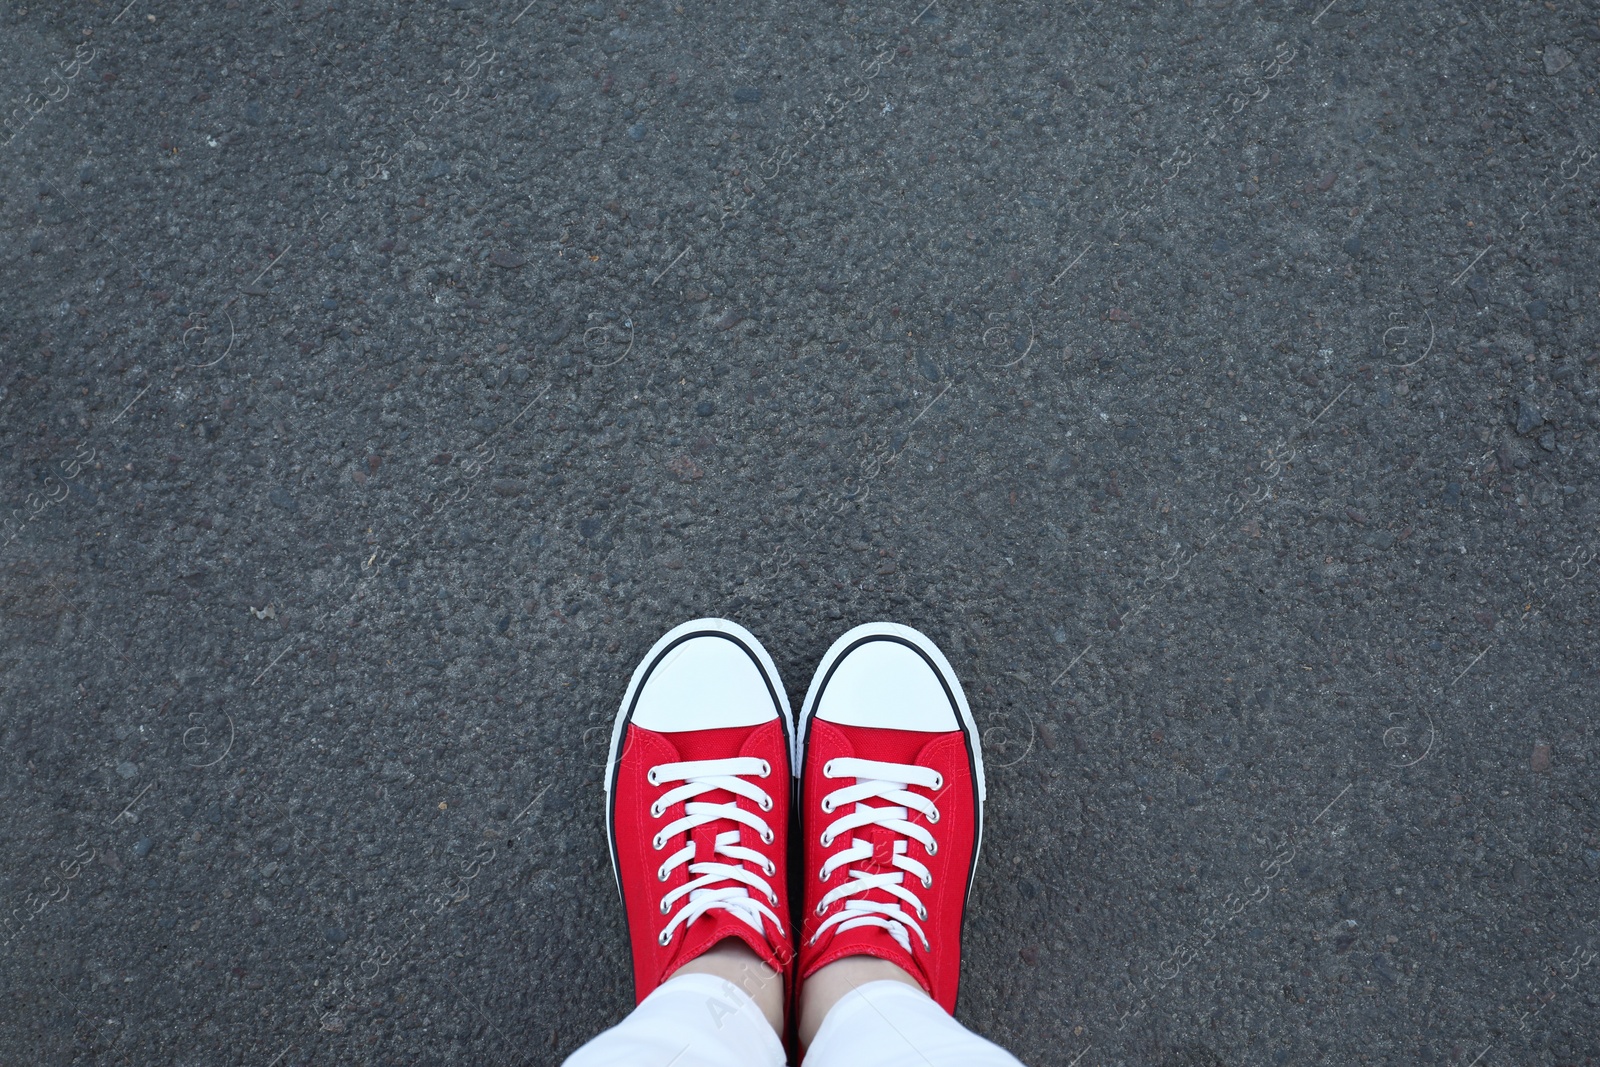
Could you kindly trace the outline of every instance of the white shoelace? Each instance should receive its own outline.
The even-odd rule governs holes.
[[[909,822],[910,808],[922,813],[931,824],[939,821],[939,810],[932,800],[909,791],[910,785],[938,791],[944,783],[939,773],[923,767],[850,758],[828,760],[823,769],[824,778],[855,778],[855,783],[826,794],[821,801],[822,811],[830,814],[842,806],[854,804],[854,810],[831,823],[822,834],[820,844],[827,849],[838,836],[866,826],[881,826],[902,836],[893,842],[891,864],[900,871],[880,874],[849,868],[850,880],[825,894],[815,912],[819,918],[835,903],[844,899],[844,907],[820,925],[810,940],[813,944],[831,927],[840,932],[866,926],[885,928],[907,953],[912,951],[907,929],[914,931],[926,950],[931,945],[917,920],[927,921],[928,912],[918,897],[904,886],[906,872],[915,876],[925,890],[932,887],[931,871],[908,854],[908,838],[918,841],[930,857],[937,852],[936,840],[926,828]],[[873,843],[852,835],[850,845],[829,856],[818,875],[824,882],[840,867],[874,857]],[[871,891],[883,891],[902,903],[887,903],[860,898]],[[874,799],[889,801],[889,806],[875,807],[865,802]],[[916,917],[906,912],[901,904],[909,905]]]
[[[764,935],[763,918],[770,919],[782,937],[783,925],[774,911],[749,892],[757,889],[774,907],[779,900],[768,882],[744,866],[754,863],[769,879],[777,874],[777,866],[758,851],[738,845],[740,831],[735,829],[716,834],[712,852],[739,862],[735,864],[706,859],[695,863],[696,843],[690,839],[658,868],[658,880],[666,882],[675,868],[687,862],[689,874],[697,876],[663,897],[660,913],[667,915],[675,902],[688,898],[657,938],[665,947],[677,929],[713,909],[726,910]],[[659,764],[646,774],[650,785],[683,782],[660,796],[651,806],[650,816],[660,819],[671,806],[686,800],[684,815],[658,831],[651,843],[656,850],[664,849],[671,839],[713,822],[732,821],[750,827],[769,845],[775,836],[765,821],[731,801],[723,804],[695,801],[691,798],[719,789],[751,800],[764,812],[774,807],[770,795],[744,779],[745,775],[765,778],[772,773],[768,761],[752,757]]]

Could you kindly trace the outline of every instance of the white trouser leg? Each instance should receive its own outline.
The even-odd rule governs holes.
[[[805,1057],[805,1067],[1023,1067],[1010,1053],[966,1029],[923,992],[898,981],[868,982],[842,997],[826,1015]]]
[[[595,1037],[566,1059],[564,1067],[783,1067],[786,1058],[782,1043],[753,999],[731,982],[703,973],[677,976],[659,986],[620,1023]]]

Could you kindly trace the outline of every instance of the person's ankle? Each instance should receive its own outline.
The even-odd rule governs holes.
[[[735,985],[753,999],[766,1020],[781,1037],[783,1033],[783,1008],[784,1002],[782,974],[771,967],[742,941],[730,937],[721,941],[670,975],[668,980],[687,974],[704,974],[720,978]]]
[[[891,981],[902,983],[925,995],[925,991],[915,977],[893,962],[869,955],[855,955],[836,960],[818,969],[803,984],[800,991],[798,1014],[798,1038],[801,1050],[809,1047],[829,1012],[845,995],[870,982]]]

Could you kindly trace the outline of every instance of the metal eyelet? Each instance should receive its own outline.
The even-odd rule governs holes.
[[[940,816],[937,808],[934,808],[927,816],[929,822],[935,824],[939,822]]]
[[[832,839],[826,831],[820,835],[820,845],[825,848],[830,847],[832,842]]]
[[[660,913],[663,915],[668,914],[669,906],[665,899],[661,902]]]
[[[927,921],[928,915],[926,908],[919,908],[918,913],[919,919],[923,921]]]
[[[830,799],[825,798],[821,803],[821,807],[824,813],[833,813],[835,806]]]
[[[832,778],[836,776],[831,772],[835,762],[832,760],[825,762],[823,769],[824,778]]]
[[[828,879],[827,870],[823,869],[819,871],[819,880],[825,883]]]
[[[761,833],[761,839],[764,844],[772,844],[775,839],[775,835],[773,831],[768,828]]]
[[[664,810],[659,803],[652,804],[650,811],[652,817],[659,818],[663,814]]]
[[[943,780],[942,775],[936,774],[935,780],[933,784],[932,788],[936,790],[942,788],[943,784]]]
[[[658,936],[658,944],[663,947],[667,946],[670,942],[671,938],[670,934],[664,930],[661,935]]]
[[[769,777],[771,773],[771,766],[769,762],[765,760],[762,760],[762,769],[759,776],[763,778]]]
[[[668,880],[669,874],[668,869],[664,866],[658,870],[658,880],[664,883],[664,882]]]
[[[651,768],[647,773],[647,780],[650,785],[659,785],[656,768]]]
[[[777,895],[772,892],[768,893],[770,903],[775,906],[777,905],[778,901]]]
[[[770,811],[773,807],[773,802],[770,797],[763,797],[762,800],[758,801],[758,805],[762,811]]]
[[[931,889],[933,882],[931,876],[924,879],[922,883],[925,889]]]
[[[819,903],[815,910],[815,914],[817,917],[821,917],[825,914],[826,910],[825,906]]]
[[[937,854],[937,846],[936,842],[931,842],[926,845],[926,853],[931,856]]]
[[[659,835],[652,839],[653,848],[658,851],[665,847],[665,843],[661,836]]]

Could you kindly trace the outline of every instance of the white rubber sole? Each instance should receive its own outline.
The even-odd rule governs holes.
[[[749,630],[730,620],[708,617],[689,621],[674,627],[656,641],[634,670],[614,721],[603,788],[606,799],[606,827],[614,874],[620,895],[621,889],[613,829],[611,795],[619,760],[619,747],[639,691],[651,672],[668,650],[687,638],[701,634],[721,635],[732,639],[753,656],[777,699],[786,736],[790,745],[792,777],[798,770],[793,760],[795,723],[788,696],[773,660],[760,642]]]
[[[795,745],[791,760],[798,779],[805,750],[805,740],[818,695],[835,664],[865,639],[890,639],[908,645],[919,651],[930,663],[952,696],[967,743],[977,787],[976,829],[969,892],[976,873],[978,856],[981,846],[986,785],[980,738],[968,703],[958,678],[948,660],[930,638],[911,627],[891,622],[874,622],[856,626],[837,639],[829,648],[815,670],[805,698],[794,735]],[[796,808],[798,812],[800,798],[796,796]]]

